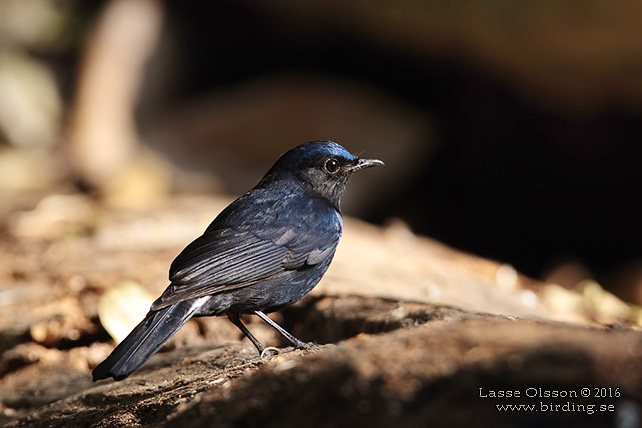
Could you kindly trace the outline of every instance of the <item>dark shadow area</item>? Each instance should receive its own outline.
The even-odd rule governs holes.
[[[511,263],[528,275],[541,278],[560,263],[574,260],[586,264],[598,279],[608,283],[614,270],[640,257],[639,244],[642,238],[638,225],[636,196],[642,185],[642,148],[637,143],[642,137],[642,117],[633,110],[614,103],[589,112],[574,112],[528,99],[506,81],[453,54],[430,57],[374,43],[342,23],[320,18],[318,25],[305,25],[243,2],[189,3],[168,3],[170,22],[181,48],[181,69],[170,97],[177,99],[187,98],[263,75],[284,72],[311,72],[351,79],[371,85],[431,114],[439,124],[439,151],[423,160],[423,167],[403,177],[389,176],[391,191],[383,191],[363,217],[379,224],[394,216],[404,219],[417,233],[426,234],[464,250]]]

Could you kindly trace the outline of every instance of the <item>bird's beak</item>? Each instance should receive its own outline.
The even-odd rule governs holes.
[[[372,167],[383,165],[385,165],[383,161],[375,159],[359,159],[358,163],[351,168],[351,172]]]

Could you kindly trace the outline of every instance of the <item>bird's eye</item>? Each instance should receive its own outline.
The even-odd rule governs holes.
[[[340,168],[340,164],[338,160],[334,158],[330,158],[325,162],[324,167],[329,174],[334,174],[338,172]]]

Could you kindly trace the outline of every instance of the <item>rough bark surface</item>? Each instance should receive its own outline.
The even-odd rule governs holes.
[[[167,266],[180,247],[203,228],[191,207],[215,211],[224,201],[208,200],[174,201],[170,208],[156,210],[154,215],[106,213],[90,218],[91,230],[25,238],[9,228],[0,241],[5,260],[0,266],[0,352],[0,425],[69,427],[156,426],[428,426],[474,424],[478,426],[551,426],[580,423],[590,426],[636,426],[642,413],[642,334],[633,319],[634,307],[619,318],[603,306],[609,295],[593,302],[572,291],[563,292],[524,277],[498,263],[463,254],[396,226],[381,229],[350,221],[331,271],[314,292],[300,303],[272,317],[301,339],[322,345],[307,351],[285,348],[276,356],[260,360],[254,349],[226,319],[206,318],[188,323],[164,350],[124,381],[91,382],[90,372],[114,347],[98,318],[98,301],[105,291],[121,280],[139,281],[155,295],[164,289]],[[266,345],[285,346],[270,328],[248,316],[248,326]],[[533,406],[509,409],[504,405]]]

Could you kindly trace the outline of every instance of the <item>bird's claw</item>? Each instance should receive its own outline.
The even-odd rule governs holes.
[[[306,350],[312,349],[319,346],[319,345],[316,344],[311,342],[298,342],[300,343],[296,343],[295,348],[299,349]]]
[[[260,355],[262,359],[268,358],[279,354],[281,352],[278,348],[270,346],[263,349]]]

